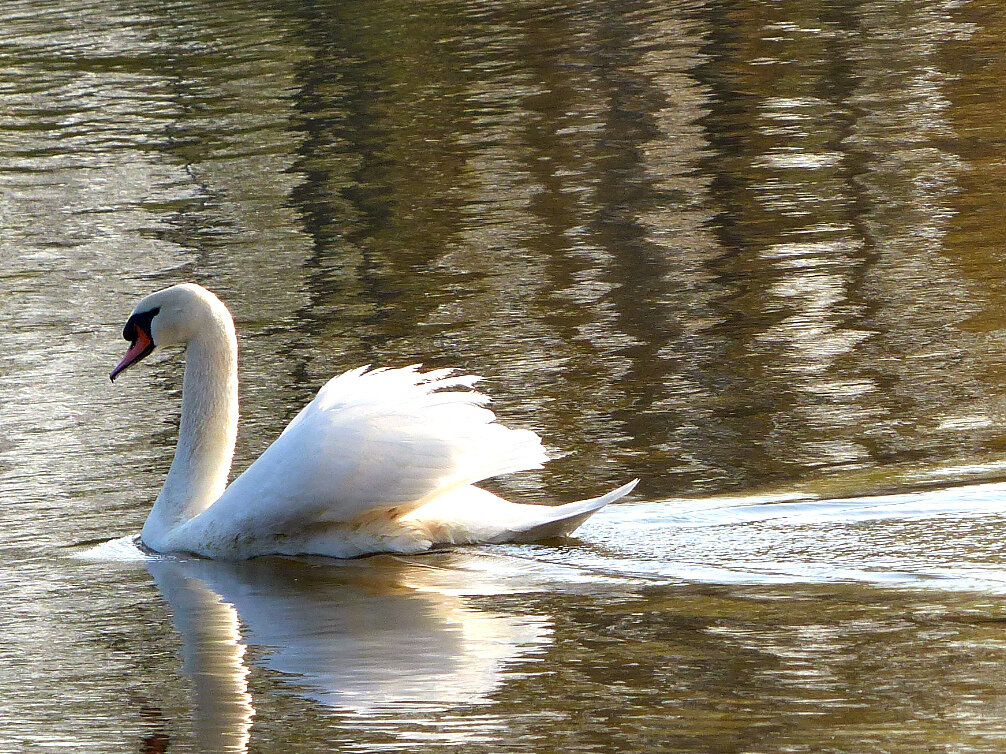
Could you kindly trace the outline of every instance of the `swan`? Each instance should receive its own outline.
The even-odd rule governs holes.
[[[297,415],[265,452],[228,486],[227,481],[236,440],[238,413],[237,343],[232,316],[223,302],[202,286],[185,282],[148,295],[137,304],[122,330],[129,348],[109,376],[113,379],[163,346],[185,345],[181,419],[174,459],[140,534],[143,545],[160,553],[185,552],[212,559],[240,560],[263,555],[319,555],[345,558],[380,552],[411,554],[446,545],[534,541],[569,534],[599,508],[628,494],[639,480],[634,480],[602,496],[557,506],[514,504],[474,485],[478,482],[502,474],[541,467],[547,458],[538,435],[529,430],[508,428],[496,422],[485,395],[472,389],[478,378],[446,369],[423,371],[416,365],[400,368],[355,368],[331,379]]]

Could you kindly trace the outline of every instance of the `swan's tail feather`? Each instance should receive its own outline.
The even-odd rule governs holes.
[[[594,513],[608,504],[628,495],[636,486],[639,480],[635,479],[628,483],[599,497],[570,503],[554,507],[542,506],[521,506],[535,511],[535,520],[524,522],[490,539],[490,542],[505,542],[526,543],[569,535],[583,523]]]

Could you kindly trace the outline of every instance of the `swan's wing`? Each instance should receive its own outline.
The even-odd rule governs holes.
[[[547,459],[538,436],[532,431],[510,429],[495,422],[495,415],[485,407],[488,397],[471,389],[477,377],[453,375],[452,370],[419,371],[418,365],[399,369],[355,369],[330,380],[260,458],[247,469],[203,515],[230,529],[243,532],[282,531],[292,525],[300,527],[352,521],[371,512],[393,508],[403,514],[454,488],[500,474],[538,467]]]

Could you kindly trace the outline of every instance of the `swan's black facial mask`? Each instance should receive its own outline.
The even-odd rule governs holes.
[[[159,313],[159,306],[147,311],[131,315],[124,326],[123,333],[123,338],[130,341],[131,345],[122,359],[110,374],[110,379],[114,382],[115,378],[124,370],[148,356],[156,347],[151,334],[151,324],[153,317]]]

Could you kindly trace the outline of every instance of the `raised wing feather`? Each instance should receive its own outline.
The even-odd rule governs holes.
[[[448,491],[496,475],[538,467],[547,459],[538,436],[529,430],[513,430],[496,423],[494,413],[484,407],[489,398],[471,389],[477,377],[453,375],[452,370],[420,371],[418,365],[399,369],[356,369],[333,378],[297,416],[261,457],[230,485],[219,500],[189,523],[256,536],[314,524],[349,522],[371,512],[392,508],[407,512]]]

